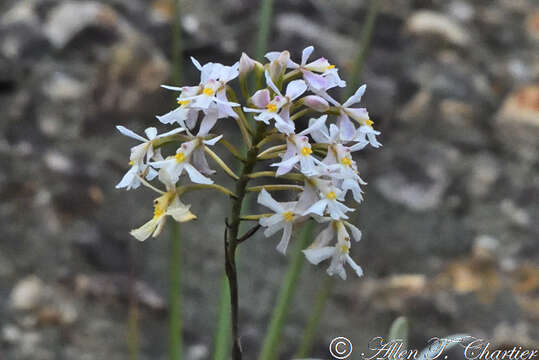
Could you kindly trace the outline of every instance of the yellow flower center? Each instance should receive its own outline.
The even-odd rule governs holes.
[[[283,213],[283,216],[286,222],[290,222],[292,221],[294,216],[293,212],[289,211]]]
[[[349,251],[349,247],[346,245],[344,244],[340,246],[340,250],[343,254],[347,254]]]
[[[312,149],[311,148],[306,146],[301,149],[301,153],[303,156],[307,156],[311,154],[312,153]]]
[[[340,163],[346,166],[351,166],[352,162],[350,158],[345,157],[343,158],[342,158],[340,162],[342,162]]]
[[[371,126],[371,128],[374,123],[372,120],[369,119],[365,121],[365,123],[367,126]]]
[[[175,155],[176,162],[181,163],[185,161],[185,156],[183,152],[180,152]]]
[[[165,213],[165,209],[158,205],[156,205],[154,209],[154,219],[163,216]]]
[[[272,103],[271,103],[266,106],[266,107],[269,112],[276,112],[277,110],[277,105],[276,105]]]
[[[337,194],[336,196],[335,192],[332,191],[326,194],[326,198],[330,200],[335,200],[337,198]]]
[[[208,96],[212,96],[214,94],[214,90],[211,88],[204,88],[203,93],[204,94]]]
[[[330,65],[332,64],[328,65],[327,69],[329,70],[335,68],[335,65]]]
[[[131,159],[128,163],[128,165],[132,166],[134,163]]]
[[[188,105],[191,101],[192,100],[178,100],[177,103],[182,106],[184,106]]]

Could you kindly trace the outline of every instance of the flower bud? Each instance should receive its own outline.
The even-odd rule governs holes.
[[[290,53],[287,51],[282,51],[279,56],[269,64],[269,71],[271,78],[275,81],[273,82],[278,82],[277,80],[283,75],[290,60]]]
[[[325,112],[329,109],[329,105],[327,101],[321,97],[316,95],[309,95],[304,98],[304,104],[310,108],[319,112]]]
[[[253,70],[253,69],[255,65],[255,61],[248,56],[247,54],[243,53],[242,54],[239,63],[239,72],[240,76],[244,76]]]

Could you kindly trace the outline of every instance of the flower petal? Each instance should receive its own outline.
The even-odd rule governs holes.
[[[213,180],[210,179],[201,174],[195,167],[190,164],[186,163],[185,163],[184,167],[189,177],[193,182],[201,184],[212,184]]]
[[[288,85],[286,91],[286,96],[290,98],[291,102],[297,98],[303,94],[307,89],[307,86],[304,80],[292,80]]]
[[[303,66],[308,63],[307,62],[310,56],[314,50],[314,48],[313,46],[309,46],[305,48],[304,48],[302,52],[301,63],[302,67]]]
[[[119,125],[116,126],[116,127],[119,132],[124,135],[129,137],[143,142],[147,142],[149,140],[147,139],[146,139],[123,126]]]
[[[365,92],[366,90],[366,86],[365,84],[361,86],[356,90],[356,91],[346,102],[341,105],[344,107],[348,107],[356,103],[360,102],[361,98]]]
[[[334,247],[321,247],[323,248],[309,249],[303,250],[303,252],[308,261],[313,264],[316,265],[332,256],[335,250]]]
[[[283,254],[286,254],[286,252],[292,233],[293,224],[290,222],[284,226],[283,231],[282,237],[276,248],[277,250]]]
[[[270,93],[268,89],[263,89],[255,92],[251,98],[252,103],[258,108],[262,108],[260,109],[266,108],[266,107],[270,102],[271,101],[270,97]]]
[[[267,207],[274,211],[276,213],[280,213],[284,212],[284,210],[280,203],[273,199],[273,198],[265,189],[261,189],[263,190],[259,193],[257,200],[258,203]]]
[[[277,95],[282,96],[281,92],[279,90],[274,83],[268,71],[266,69],[265,73],[265,77],[267,86],[271,88]]]

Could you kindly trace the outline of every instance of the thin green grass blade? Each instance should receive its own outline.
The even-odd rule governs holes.
[[[303,338],[296,353],[295,358],[306,358],[310,351],[323,313],[326,303],[332,292],[335,283],[332,277],[327,276],[324,280],[324,282],[316,297],[311,316],[304,331]]]
[[[273,0],[262,0],[259,18],[259,25],[260,23],[257,39],[256,49],[255,56],[256,60],[261,61],[263,60],[265,52],[267,51],[269,37],[271,32],[272,17],[273,7]]]
[[[403,350],[407,350],[408,338],[408,333],[409,327],[407,318],[403,316],[400,316],[393,322],[390,328],[389,335],[389,341],[397,341],[403,343]]]
[[[274,308],[268,329],[263,344],[259,360],[275,360],[277,358],[282,332],[291,303],[297,287],[297,281],[299,277],[305,260],[302,251],[312,240],[314,224],[311,219],[305,225],[296,241],[296,245],[293,250],[293,257],[286,275],[278,297],[277,303]]]
[[[182,263],[182,248],[180,224],[175,221],[170,221],[171,229],[169,269],[169,356],[171,360],[182,360],[182,330],[181,307],[181,285]],[[172,80],[174,84],[180,84],[182,77],[182,64],[183,64],[180,10],[181,6],[180,0],[171,0],[173,3],[173,13],[174,15],[172,27],[172,62],[173,66],[172,73]]]
[[[171,360],[179,360],[183,357],[181,355],[182,349],[182,332],[181,309],[181,280],[182,258],[182,253],[180,233],[180,224],[172,219],[170,222],[171,234],[171,239],[169,270],[169,355]]]
[[[230,304],[230,296],[228,283],[226,278],[224,275],[222,282],[220,293],[217,324],[217,328],[215,336],[215,341],[213,359],[216,360],[225,360],[229,357],[230,335],[231,320],[230,311],[231,313]]]
[[[366,20],[363,27],[362,26],[360,41],[360,47],[351,72],[350,82],[347,91],[349,93],[345,96],[347,97],[354,93],[359,84],[359,77],[362,72],[367,54],[370,46],[379,9],[379,1],[375,0],[370,0],[369,6]]]

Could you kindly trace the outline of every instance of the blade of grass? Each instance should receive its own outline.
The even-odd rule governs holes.
[[[127,334],[127,340],[129,356],[129,360],[138,360],[140,348],[139,347],[138,306],[138,301],[135,289],[136,285],[136,246],[134,242],[129,242],[128,251],[129,249],[129,306],[128,311]]]
[[[277,359],[281,336],[285,321],[287,315],[295,292],[298,279],[305,260],[302,251],[312,239],[314,225],[311,219],[303,228],[296,242],[296,245],[293,250],[293,257],[286,275],[278,297],[277,303],[273,311],[270,322],[263,344],[259,360],[273,360]]]
[[[268,42],[271,30],[272,17],[273,7],[273,0],[262,0],[262,4],[260,10],[259,20],[259,24],[260,24],[258,33],[257,40],[255,56],[256,60],[263,61],[265,52],[267,51]]]
[[[230,315],[230,299],[228,282],[225,276],[223,276],[221,288],[220,292],[218,313],[217,326],[215,337],[215,341],[213,359],[216,360],[225,360],[229,357],[230,335],[231,320]]]
[[[182,339],[181,302],[181,279],[182,257],[180,231],[180,225],[176,221],[172,220],[170,221],[171,235],[170,262],[169,263],[169,322],[169,355],[171,360],[181,360],[182,344]]]
[[[358,86],[359,82],[359,77],[362,72],[367,54],[369,49],[379,9],[379,1],[375,0],[370,0],[369,6],[365,23],[361,30],[360,48],[351,71],[351,81],[346,91],[345,98],[347,98],[354,93]],[[321,319],[327,302],[334,286],[334,279],[329,277],[324,282],[323,286],[319,291],[309,320],[304,331],[303,337],[297,352],[297,358],[303,358],[307,356],[311,348],[317,332],[319,323]]]
[[[359,82],[359,77],[362,72],[365,61],[370,45],[375,25],[379,10],[379,1],[375,0],[370,0],[366,20],[363,27],[362,26],[360,41],[360,47],[351,72],[351,81],[347,90],[348,93],[346,97],[354,93],[358,86]]]
[[[182,357],[182,332],[181,309],[181,284],[182,262],[182,248],[180,226],[176,221],[171,221],[171,235],[169,267],[169,354],[170,360],[180,360]],[[171,0],[173,8],[172,41],[172,62],[173,66],[172,73],[172,80],[174,84],[180,84],[182,77],[182,62],[183,64],[180,10],[181,7],[180,0]]]
[[[331,294],[335,283],[332,277],[327,276],[324,280],[323,285],[317,293],[311,316],[304,331],[303,337],[294,358],[306,358],[310,352],[318,327],[320,321],[327,301]]]

